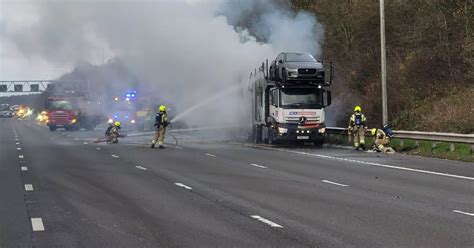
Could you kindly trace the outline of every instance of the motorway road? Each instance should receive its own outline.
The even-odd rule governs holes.
[[[474,247],[474,164],[400,155],[384,155],[331,147],[320,149],[268,147],[255,147],[249,144],[211,141],[192,132],[178,135],[179,147],[169,146],[162,150],[148,148],[149,135],[123,138],[117,145],[97,144],[91,142],[102,135],[102,131],[52,132],[34,122],[0,118],[0,247],[201,247]]]

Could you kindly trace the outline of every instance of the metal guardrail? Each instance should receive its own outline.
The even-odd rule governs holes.
[[[450,150],[453,151],[455,150],[455,143],[459,143],[470,144],[471,149],[471,153],[474,153],[474,134],[468,134],[448,133],[428,132],[412,131],[394,130],[394,138],[399,138],[402,146],[403,144],[403,139],[414,140],[416,141],[416,146],[418,146],[420,141],[432,141],[432,148],[434,149],[438,142],[445,142],[450,144]],[[340,135],[344,134],[347,135],[347,128],[333,127],[327,127],[326,129],[328,134],[332,135],[336,134]],[[370,129],[367,131],[370,132]]]

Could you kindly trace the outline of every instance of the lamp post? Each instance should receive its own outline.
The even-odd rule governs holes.
[[[385,29],[385,23],[384,4],[384,0],[380,0],[380,22],[381,44],[381,72],[382,106],[382,110],[383,124],[386,125],[388,124],[388,117],[387,96],[386,73],[386,52]]]

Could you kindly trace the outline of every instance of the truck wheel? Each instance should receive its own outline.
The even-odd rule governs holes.
[[[274,136],[274,132],[272,128],[268,128],[268,144],[272,145],[275,144]]]
[[[324,141],[318,141],[314,142],[314,144],[315,148],[320,149],[324,148],[323,147]]]
[[[55,131],[57,128],[57,127],[52,125],[50,126],[49,127],[50,132],[51,131]]]
[[[254,126],[253,129],[253,142],[256,143],[256,144],[261,142],[262,140],[262,131],[260,126]]]

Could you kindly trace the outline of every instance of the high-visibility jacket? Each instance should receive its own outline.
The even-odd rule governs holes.
[[[169,123],[168,121],[168,117],[166,113],[167,112],[158,112],[155,117],[155,127],[158,128],[163,127],[167,127]]]
[[[362,127],[366,127],[366,118],[364,114],[360,113],[355,113],[351,116],[349,124],[349,128],[353,128],[356,127],[358,128]]]

